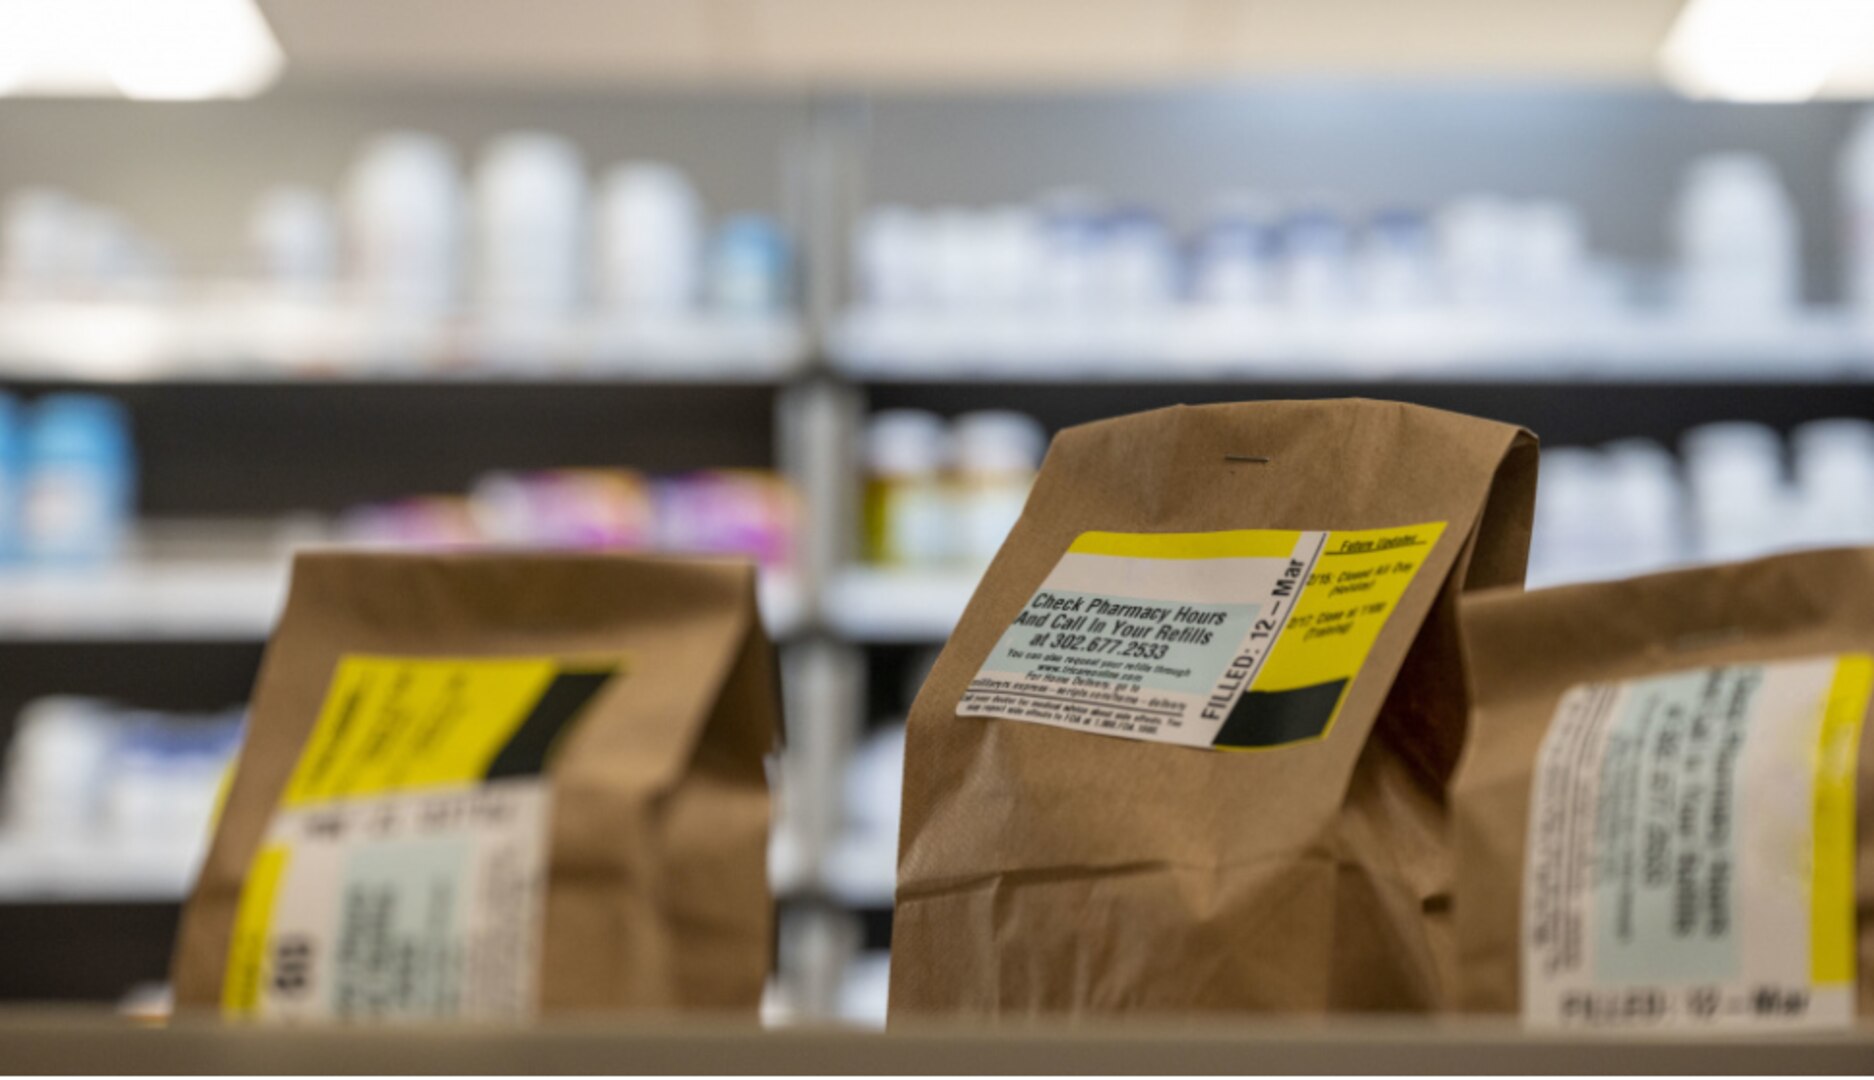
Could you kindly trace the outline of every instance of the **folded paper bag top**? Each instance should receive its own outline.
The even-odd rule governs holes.
[[[1551,1027],[1719,1028],[1844,1026],[1874,1010],[1874,741],[1863,734],[1874,692],[1874,549],[1839,548],[1523,594],[1497,590],[1466,599],[1461,612],[1474,695],[1470,741],[1453,784],[1460,1006],[1472,1011],[1519,1012],[1529,1024]]]
[[[755,610],[753,568],[741,562],[550,554],[332,554],[299,555],[286,608],[266,653],[252,704],[248,734],[207,861],[185,912],[173,973],[178,1005],[264,1019],[513,1018],[548,1011],[756,1008],[770,962],[773,912],[764,872],[769,808],[764,762],[779,731],[778,694],[771,650]]]
[[[1518,428],[1408,405],[1355,400],[1176,407],[1073,428],[1057,437],[1019,523],[991,566],[913,707],[909,723],[891,986],[892,1016],[937,1012],[996,1016],[1124,1011],[1422,1009],[1438,1004],[1450,960],[1443,786],[1461,745],[1465,709],[1453,607],[1459,589],[1521,582],[1532,514],[1535,439]]]

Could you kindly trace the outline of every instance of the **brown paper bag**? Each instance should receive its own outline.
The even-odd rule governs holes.
[[[1417,407],[1365,400],[1177,407],[1074,428],[1057,437],[1019,523],[992,565],[914,705],[909,724],[891,987],[893,1016],[944,1011],[988,1016],[1125,1011],[1423,1009],[1438,1003],[1448,929],[1437,925],[1449,884],[1442,792],[1461,745],[1465,710],[1453,607],[1460,589],[1521,582],[1529,537],[1536,443],[1521,429]]]
[[[288,602],[259,674],[248,735],[209,856],[185,914],[174,970],[177,1005],[264,1018],[510,1018],[545,1012],[633,1009],[754,1010],[770,965],[773,909],[764,877],[769,805],[763,761],[778,733],[777,683],[770,648],[755,609],[753,568],[739,563],[590,555],[317,553],[297,558]]]
[[[1465,601],[1463,623],[1475,696],[1470,744],[1453,786],[1461,1005],[1468,1010],[1510,1012],[1541,1026],[1711,1027],[1840,1025],[1874,1013],[1874,798],[1874,740],[1861,739],[1874,673],[1874,550],[1833,550],[1524,594],[1490,593]]]

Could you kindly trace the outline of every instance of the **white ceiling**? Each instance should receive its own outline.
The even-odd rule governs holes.
[[[1509,74],[1541,79],[1651,82],[1657,80],[1654,55],[1682,0],[261,0],[288,57],[288,79],[296,83],[377,81],[613,84],[660,82],[851,86],[1084,85],[1279,75],[1460,77]]]

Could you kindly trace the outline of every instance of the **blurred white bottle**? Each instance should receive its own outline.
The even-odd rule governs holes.
[[[1036,295],[1041,243],[1039,218],[1029,209],[1018,204],[992,207],[984,214],[980,223],[979,243],[982,247],[979,293],[988,307],[1022,312]]]
[[[1784,546],[1794,539],[1793,503],[1783,477],[1782,444],[1775,431],[1761,424],[1740,421],[1708,424],[1686,433],[1681,445],[1691,502],[1696,553],[1708,561],[1727,561],[1758,556]]]
[[[931,292],[926,220],[923,214],[908,207],[888,205],[873,209],[859,223],[854,240],[854,268],[858,293],[866,305],[880,311],[901,311],[923,304]]]
[[[1513,208],[1510,262],[1515,283],[1513,303],[1524,311],[1544,317],[1563,316],[1579,308],[1587,291],[1588,262],[1585,224],[1575,206],[1556,200],[1534,200]]]
[[[1101,235],[1094,289],[1102,312],[1150,312],[1173,302],[1177,288],[1178,263],[1172,236],[1163,219],[1148,209],[1134,206],[1121,208],[1108,215],[1100,226]]]
[[[1102,241],[1103,202],[1097,195],[1085,189],[1071,188],[1051,191],[1038,200],[1041,239],[1035,288],[1040,307],[1050,314],[1078,316],[1089,310],[1096,301],[1097,262]]]
[[[905,727],[901,724],[893,724],[870,736],[852,756],[844,787],[844,809],[847,824],[858,831],[881,838],[890,852],[895,853],[901,806],[905,742]]]
[[[1697,159],[1686,171],[1674,209],[1674,232],[1679,261],[1681,307],[1687,315],[1710,323],[1771,322],[1791,318],[1800,299],[1799,230],[1794,207],[1771,161],[1757,154],[1724,152]]]
[[[5,785],[5,830],[18,841],[56,848],[96,838],[101,829],[108,769],[119,731],[95,700],[67,697],[40,698],[21,712],[16,731],[6,754]]]
[[[1843,218],[1842,242],[1844,303],[1855,318],[1866,326],[1874,326],[1874,106],[1862,110],[1838,160],[1838,182]]]
[[[343,197],[348,245],[359,295],[369,305],[392,313],[426,316],[448,313],[457,302],[462,260],[465,205],[462,177],[455,151],[439,137],[413,132],[390,132],[373,137],[361,149],[345,181]]]
[[[1047,433],[1040,423],[1024,413],[1002,410],[987,410],[960,415],[952,426],[959,559],[981,566],[993,559],[1019,518],[1047,445]]]
[[[1312,207],[1297,211],[1288,218],[1282,229],[1282,297],[1291,312],[1308,317],[1327,317],[1346,313],[1354,298],[1351,234],[1344,217],[1328,207]]]
[[[74,283],[89,292],[106,295],[125,295],[156,284],[167,268],[165,261],[150,240],[119,212],[107,206],[78,204],[66,239],[68,271]]]
[[[8,295],[25,298],[38,298],[56,294],[69,284],[69,262],[74,218],[79,209],[76,200],[60,190],[39,187],[17,189],[6,198],[0,230],[0,284]]]
[[[328,298],[338,270],[338,229],[332,199],[312,188],[295,185],[278,185],[263,192],[252,208],[248,222],[247,239],[255,272],[271,293],[280,299],[314,301]]]
[[[1420,311],[1432,305],[1438,294],[1436,254],[1431,228],[1424,215],[1410,209],[1396,208],[1377,212],[1363,229],[1355,254],[1354,271],[1359,299],[1364,306],[1377,312],[1396,313]]]
[[[834,1009],[838,1021],[859,1027],[883,1029],[886,1025],[889,1011],[890,955],[886,950],[862,951],[848,961],[843,970]]]
[[[1799,542],[1806,546],[1863,545],[1874,544],[1874,422],[1854,417],[1813,421],[1796,428],[1791,437],[1796,494],[1799,501]]]
[[[576,144],[559,135],[524,130],[499,136],[484,147],[475,172],[477,259],[477,299],[484,312],[495,317],[565,318],[579,308],[585,296],[586,238],[589,232],[589,193],[584,161]]]
[[[687,315],[694,310],[700,294],[705,236],[704,213],[701,200],[685,174],[673,166],[655,162],[632,162],[615,166],[604,177],[600,208],[600,292],[605,307],[612,312],[641,317],[669,318]]]
[[[1439,211],[1435,223],[1443,290],[1455,307],[1470,314],[1494,314],[1512,306],[1515,276],[1515,208],[1506,200],[1490,194],[1475,194],[1453,199]]]
[[[839,835],[830,849],[823,876],[835,894],[859,904],[870,904],[889,897],[893,889],[902,798],[905,735],[903,724],[894,724],[866,738],[851,755],[845,769]]]
[[[951,443],[946,425],[938,415],[920,410],[898,409],[881,411],[872,418],[865,435],[866,487],[864,498],[864,520],[869,557],[877,563],[908,568],[928,568],[949,560],[956,548],[954,516],[945,477],[951,458]]]
[[[117,714],[118,739],[103,797],[103,821],[108,834],[145,852],[166,852],[181,861],[197,859],[209,840],[220,783],[238,743],[240,726],[229,718],[212,716],[176,716],[150,712],[129,712]]]
[[[1197,304],[1216,311],[1252,311],[1268,309],[1276,301],[1278,267],[1274,204],[1251,192],[1230,192],[1216,198],[1197,239],[1192,266],[1192,293]]]
[[[975,312],[984,305],[983,275],[982,216],[964,207],[948,206],[934,211],[929,217],[928,252],[931,294],[936,307],[951,314]]]
[[[1540,457],[1536,504],[1527,582],[1531,589],[1604,578],[1618,562],[1618,554],[1611,551],[1605,517],[1605,502],[1610,485],[1606,460],[1598,451],[1574,447],[1544,448]]]
[[[1602,447],[1609,485],[1602,513],[1612,522],[1609,576],[1627,576],[1663,570],[1685,562],[1690,556],[1685,518],[1687,495],[1674,458],[1663,446],[1648,439],[1622,439]]]

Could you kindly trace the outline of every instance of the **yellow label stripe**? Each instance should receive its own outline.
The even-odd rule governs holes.
[[[284,806],[303,806],[337,799],[473,784],[481,779],[489,763],[514,734],[561,668],[554,658],[420,658],[348,654],[339,663],[320,714],[285,793]]]
[[[1855,779],[1858,745],[1863,722],[1874,694],[1874,656],[1843,656],[1838,663],[1820,728],[1815,776],[1813,881],[1811,895],[1811,977],[1816,984],[1849,984],[1855,979]]]
[[[261,850],[252,863],[242,889],[234,922],[222,990],[223,1012],[230,1016],[250,1016],[258,1011],[267,972],[267,947],[275,901],[290,857],[290,849],[283,845],[269,845]]]
[[[1237,530],[1232,531],[1185,533],[1126,533],[1091,531],[1081,533],[1068,548],[1070,554],[1163,559],[1280,558],[1292,556],[1301,535],[1298,531],[1278,530]]]

